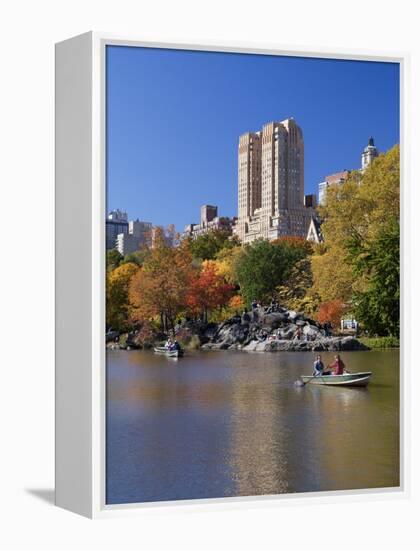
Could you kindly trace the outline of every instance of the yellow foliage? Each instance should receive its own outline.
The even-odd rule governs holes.
[[[356,292],[364,292],[369,284],[368,273],[355,275],[354,264],[354,248],[363,249],[367,244],[375,241],[383,230],[384,225],[391,219],[399,220],[399,146],[394,146],[391,150],[375,159],[363,174],[357,171],[351,173],[349,179],[341,185],[333,185],[328,188],[326,204],[319,209],[323,223],[322,227],[325,243],[317,248],[311,260],[311,265],[313,276],[313,285],[311,292],[318,295],[322,302],[339,300],[343,303],[349,303]]]
[[[120,282],[124,283],[128,283],[132,276],[138,271],[139,267],[137,264],[129,262],[131,263],[125,263],[121,265],[112,271],[109,275],[108,279],[110,285]]]
[[[335,245],[328,248],[324,253],[320,254],[315,253],[311,258],[311,267],[313,279],[313,284],[310,293],[318,296],[321,302],[327,302],[338,299],[345,303],[350,300],[352,293],[353,281],[354,277],[351,265],[347,262],[345,248]]]
[[[107,325],[118,330],[126,330],[127,324],[130,314],[129,291],[130,282],[133,277],[140,269],[135,263],[125,263],[115,269],[107,274],[106,289],[106,317]]]
[[[237,279],[235,269],[236,263],[240,257],[243,253],[242,247],[235,247],[230,249],[223,249],[218,253],[214,262],[216,267],[217,273],[223,276],[228,283],[237,285]]]

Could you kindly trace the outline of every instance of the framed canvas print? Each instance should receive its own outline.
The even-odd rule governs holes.
[[[92,32],[56,44],[56,504],[92,518],[159,503],[243,503],[301,496],[316,498],[369,498],[380,493],[405,494],[407,471],[404,452],[405,368],[400,351],[401,303],[400,251],[404,225],[400,226],[400,205],[408,200],[405,184],[404,56],[219,45],[152,44]]]

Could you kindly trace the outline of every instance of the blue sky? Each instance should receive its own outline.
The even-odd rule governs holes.
[[[137,218],[159,225],[174,223],[179,231],[188,223],[198,222],[200,205],[205,204],[218,204],[220,215],[237,215],[237,148],[239,135],[248,131],[258,131],[266,122],[293,117],[303,130],[305,146],[305,193],[317,193],[317,185],[326,175],[345,169],[359,168],[362,150],[371,134],[380,151],[385,151],[399,141],[399,68],[397,64],[383,63],[172,50],[114,46],[107,47],[107,191],[108,209],[120,208],[127,211],[130,219]]]

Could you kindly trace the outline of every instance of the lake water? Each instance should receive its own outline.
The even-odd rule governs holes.
[[[399,486],[399,351],[348,352],[340,354],[348,369],[353,372],[371,370],[374,375],[368,388],[319,387],[312,385],[300,388],[293,384],[300,374],[311,374],[314,353],[193,352],[178,360],[159,356],[147,351],[107,351],[107,504],[221,497],[387,487]],[[324,364],[332,361],[333,353],[323,353]]]

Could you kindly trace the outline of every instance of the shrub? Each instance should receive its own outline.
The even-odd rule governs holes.
[[[391,336],[384,337],[361,337],[357,339],[361,342],[367,346],[372,349],[384,349],[399,348],[399,338]]]

